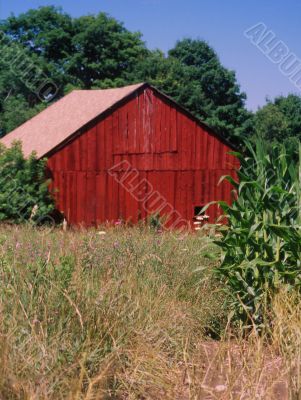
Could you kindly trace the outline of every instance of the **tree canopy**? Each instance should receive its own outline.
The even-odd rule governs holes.
[[[301,97],[294,94],[289,94],[287,97],[281,96],[275,98],[274,101],[268,100],[266,105],[259,109],[254,116],[254,122],[255,132],[269,142],[289,142],[297,140],[301,141]]]
[[[8,149],[1,145],[0,152],[0,221],[8,221],[16,223],[20,223],[29,219],[38,224],[55,222],[50,216],[54,210],[54,203],[52,194],[48,191],[48,181],[45,181],[45,172],[46,160],[38,160],[33,152],[29,158],[25,158],[22,151],[21,143],[14,143],[14,145]]]
[[[234,73],[222,66],[216,53],[205,41],[185,39],[177,42],[174,48],[169,51],[166,58],[163,53],[158,51],[151,54],[144,62],[139,64],[134,74],[141,79],[149,81],[169,95],[199,118],[217,131],[229,138],[240,133],[240,128],[250,116],[245,107],[246,95],[241,92]]]
[[[139,32],[131,32],[120,22],[104,13],[73,18],[61,9],[53,6],[46,6],[15,16],[13,15],[0,22],[0,32],[4,32],[9,43],[5,50],[2,40],[0,44],[2,54],[9,46],[13,46],[30,62],[52,80],[59,89],[54,101],[74,88],[99,88],[116,87],[142,81],[147,81],[155,85],[213,128],[228,137],[239,134],[242,126],[250,117],[244,106],[246,95],[241,92],[234,73],[222,66],[216,53],[207,43],[201,40],[184,39],[178,42],[166,55],[159,50],[152,51],[148,50]],[[11,68],[11,64],[2,59],[0,63],[0,123],[1,134],[5,134],[45,107],[47,103],[42,104],[22,78],[22,71]]]

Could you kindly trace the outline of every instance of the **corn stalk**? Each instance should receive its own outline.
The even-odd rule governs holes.
[[[240,160],[241,166],[237,173],[239,179],[237,183],[229,176],[221,177],[232,183],[235,188],[234,200],[232,205],[222,202],[218,202],[228,220],[228,226],[221,228],[222,239],[215,242],[223,249],[223,261],[216,271],[226,281],[227,287],[233,295],[233,307],[236,317],[247,325],[250,321],[258,327],[264,325],[264,316],[271,297],[284,283],[289,288],[299,288],[301,283],[301,271],[300,267],[301,249],[300,220],[301,194],[301,165],[294,158],[295,154],[289,154],[283,145],[275,145],[269,149],[261,140],[257,140],[255,146],[246,141],[247,155],[234,153]],[[298,153],[301,160],[301,145]]]

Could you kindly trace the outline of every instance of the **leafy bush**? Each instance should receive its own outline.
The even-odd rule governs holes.
[[[25,160],[20,143],[16,143],[10,148],[0,147],[0,221],[8,221],[16,223],[24,222],[29,219],[38,223],[44,221],[54,207],[52,197],[48,190],[48,183],[45,178],[45,160],[38,160],[34,154]]]
[[[241,163],[241,169],[237,172],[239,184],[228,176],[223,178],[231,182],[236,188],[235,198],[231,206],[223,202],[218,202],[228,219],[228,226],[222,228],[223,238],[215,242],[224,250],[224,257],[221,265],[216,272],[225,279],[233,296],[233,309],[241,322],[253,322],[258,328],[264,323],[263,319],[264,312],[268,310],[271,297],[279,289],[282,284],[299,288],[301,281],[301,271],[300,267],[301,249],[300,218],[299,219],[300,190],[298,174],[298,163],[294,162],[292,155],[283,145],[275,145],[267,151],[267,145],[258,139],[254,148],[250,143],[246,143],[248,156],[236,153]]]

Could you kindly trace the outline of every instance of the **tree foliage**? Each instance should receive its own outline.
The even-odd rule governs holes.
[[[0,147],[0,221],[23,222],[31,218],[33,222],[41,223],[45,222],[54,208],[52,197],[48,190],[48,183],[45,179],[45,160],[38,160],[33,153],[28,159],[24,158],[20,143],[15,143],[11,148],[7,149],[3,146]]]
[[[147,80],[172,97],[178,102],[217,131],[229,138],[241,134],[241,126],[251,117],[245,108],[246,95],[241,92],[234,73],[222,66],[216,53],[206,42],[199,40],[185,39],[176,43],[174,48],[170,50],[167,57],[159,51],[153,53],[143,63],[139,64],[134,74],[142,80]]]
[[[32,10],[18,16],[13,15],[0,23],[0,28],[14,44],[18,45],[25,53],[59,88],[57,99],[73,88],[101,88],[116,87],[141,81],[149,81],[169,95],[195,115],[227,137],[239,134],[241,125],[250,117],[244,106],[245,94],[241,92],[234,73],[222,66],[215,51],[205,42],[200,40],[185,39],[177,43],[166,56],[159,50],[151,51],[146,48],[139,32],[131,32],[121,23],[104,13],[74,18],[53,5]],[[6,133],[40,110],[37,106],[38,101],[20,78],[14,74],[0,59],[0,113],[2,134]],[[14,108],[21,111],[15,115],[11,112]]]
[[[268,100],[267,104],[257,111],[254,116],[254,122],[255,134],[258,135],[268,142],[276,142],[288,144],[294,144],[296,148],[297,142],[301,140],[301,97],[290,93],[287,97],[281,96],[275,98],[274,101]]]
[[[9,96],[7,100],[4,102],[2,110],[2,116],[0,122],[0,131],[9,132],[29,119],[46,107],[45,103],[41,103],[31,107],[24,97],[25,96],[19,95],[14,96]]]

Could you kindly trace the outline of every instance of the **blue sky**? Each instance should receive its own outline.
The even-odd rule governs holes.
[[[266,97],[272,98],[281,94],[296,93],[301,94],[288,79],[280,73],[277,66],[270,61],[254,46],[245,37],[242,32],[259,22],[263,22],[267,27],[275,33],[277,38],[285,43],[287,47],[301,59],[301,42],[299,38],[301,33],[301,2],[297,0],[195,0],[59,0],[0,0],[0,18],[6,18],[12,12],[16,14],[39,6],[52,4],[62,6],[64,10],[72,15],[77,16],[105,11],[117,19],[123,22],[129,30],[140,31],[149,48],[159,48],[167,52],[181,38],[188,37],[204,39],[216,50],[223,64],[227,67],[236,71],[237,77],[243,91],[247,93],[248,98],[247,107],[254,110],[259,106],[264,104]]]

